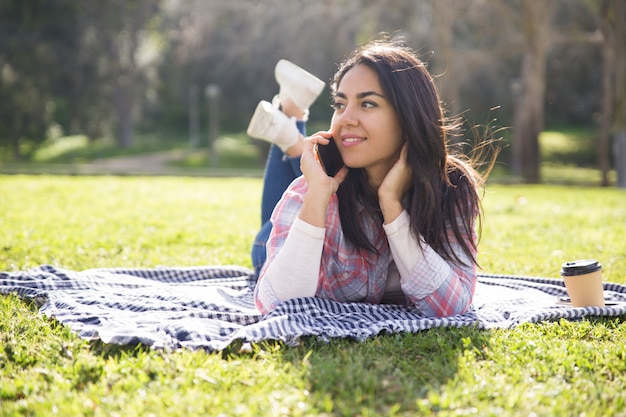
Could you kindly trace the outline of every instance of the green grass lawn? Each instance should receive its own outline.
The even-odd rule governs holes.
[[[12,296],[1,296],[0,301],[0,415],[187,416],[331,416],[487,415],[502,416],[626,416],[626,322],[622,319],[594,319],[577,322],[562,321],[520,326],[512,330],[436,329],[417,334],[383,335],[363,343],[339,339],[327,343],[308,338],[295,348],[267,341],[253,346],[252,352],[240,352],[237,344],[221,353],[151,351],[138,346],[120,347],[82,341],[61,325],[37,314],[37,306]],[[249,248],[259,225],[261,179],[251,178],[0,176],[0,270],[20,270],[47,263],[78,270],[96,267],[140,267],[227,264],[250,266]],[[598,258],[604,266],[604,276],[607,281],[626,283],[626,194],[623,190],[542,185],[533,186],[489,184],[484,197],[485,219],[479,260],[485,272],[558,277],[561,262],[576,258]]]

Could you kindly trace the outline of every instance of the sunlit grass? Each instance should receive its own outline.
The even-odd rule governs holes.
[[[50,139],[47,141],[34,152],[31,160],[35,162],[48,161],[52,161],[61,158],[65,155],[80,151],[90,146],[88,137],[81,135]]]
[[[219,167],[223,168],[258,169],[264,166],[264,160],[263,156],[266,154],[263,150],[264,144],[259,141],[255,141],[245,136],[227,135],[219,138],[214,147],[216,155],[212,155],[207,149],[196,149],[190,150],[185,153],[184,157],[172,162],[173,166],[192,168]],[[265,143],[265,147],[269,149],[269,143]]]
[[[553,164],[561,165],[584,166],[588,167],[596,165],[597,161],[597,151],[596,146],[598,134],[596,130],[579,128],[580,129],[573,129],[554,131],[545,131],[541,133],[539,138],[541,161]]]
[[[626,408],[626,323],[621,319],[547,322],[500,330],[436,329],[416,334],[381,335],[364,343],[338,339],[327,343],[308,338],[294,348],[271,342],[254,344],[250,353],[239,352],[240,342],[218,355],[199,351],[157,352],[138,347],[119,347],[81,341],[64,326],[38,315],[36,306],[10,295],[0,297],[0,415],[187,416],[373,416],[454,415],[621,416]],[[8,176],[0,176],[0,237],[0,270],[26,269],[46,262],[78,271],[92,267],[230,264],[250,266],[249,249],[259,224],[261,179]],[[484,201],[485,221],[479,260],[486,272],[557,277],[561,261],[592,256],[603,263],[605,280],[626,283],[626,192],[614,189],[552,186],[488,185]]]
[[[260,222],[260,180],[248,179],[124,177],[18,177],[1,177],[0,192],[5,198],[0,199],[0,228],[3,238],[0,256],[0,269],[23,269],[45,263],[50,263],[71,268],[118,266],[192,265],[201,264],[250,264],[247,254]]]
[[[132,146],[125,148],[120,148],[113,138],[108,136],[92,140],[82,135],[56,138],[52,138],[45,141],[33,151],[28,162],[38,164],[81,164],[104,158],[133,155],[163,151],[183,149],[189,146],[187,140],[178,133],[172,134],[165,132],[157,132],[153,133],[136,133],[133,137]],[[10,163],[16,161],[5,161]]]
[[[599,169],[587,167],[581,167],[573,165],[553,163],[548,162],[541,165],[541,174],[542,182],[550,184],[576,185],[587,186],[599,186],[602,182],[602,174]],[[610,184],[615,184],[617,180],[617,174],[615,170],[609,170],[608,177]]]
[[[604,265],[604,278],[614,282],[626,283],[626,244],[623,238],[626,234],[626,193],[616,189],[584,187],[549,186],[514,186],[492,185],[487,187],[483,203],[485,208],[485,224],[481,242],[480,261],[486,272],[545,276],[558,278],[561,263],[576,259],[598,258]]]

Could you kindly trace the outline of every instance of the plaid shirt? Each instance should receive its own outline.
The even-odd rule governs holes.
[[[356,213],[368,237],[377,249],[377,253],[357,248],[345,239],[340,222],[337,195],[332,195],[326,214],[326,223],[316,296],[343,302],[361,302],[377,304],[383,300],[390,265],[394,262],[387,234],[378,222],[363,211]],[[411,305],[426,316],[444,317],[464,313],[471,305],[477,278],[476,266],[464,253],[450,230],[447,231],[454,252],[470,266],[459,266],[444,259],[426,244],[422,243],[422,259],[413,269],[409,276],[401,276],[401,286],[404,296],[394,302]],[[299,214],[308,185],[302,176],[291,184],[275,208],[271,219],[273,227],[267,246],[267,260],[260,274],[255,291],[255,301],[260,311],[265,314],[280,304],[268,280],[264,280],[264,274],[283,246],[291,229]]]

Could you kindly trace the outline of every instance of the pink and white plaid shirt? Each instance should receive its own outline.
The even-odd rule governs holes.
[[[390,265],[394,262],[387,235],[377,222],[363,211],[356,213],[367,235],[379,253],[357,248],[346,240],[341,227],[337,197],[333,194],[326,213],[326,223],[316,296],[343,302],[361,302],[377,304],[383,299]],[[450,230],[448,232],[452,248],[470,267],[460,266],[445,260],[426,244],[422,242],[422,259],[408,276],[400,276],[404,297],[393,302],[411,305],[426,316],[445,317],[466,312],[471,305],[477,278],[475,265],[464,253]],[[261,271],[255,290],[255,301],[259,310],[264,314],[275,308],[280,302],[275,295],[268,280],[264,280],[264,274],[283,246],[294,222],[298,217],[308,186],[304,178],[300,177],[291,184],[275,208],[271,219],[273,228],[267,244],[267,260]]]

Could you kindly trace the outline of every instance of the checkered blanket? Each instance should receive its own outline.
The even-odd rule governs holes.
[[[480,274],[472,310],[465,314],[446,318],[426,318],[409,307],[352,303],[340,303],[317,298],[301,298],[285,302],[265,317],[260,315],[253,304],[252,293],[254,278],[251,269],[235,266],[210,266],[143,269],[96,269],[73,271],[44,265],[28,271],[0,272],[0,294],[16,294],[22,298],[34,300],[41,305],[40,312],[68,326],[82,338],[99,339],[106,343],[119,344],[141,343],[155,348],[170,349],[180,348],[222,350],[235,340],[253,342],[272,339],[295,345],[301,336],[316,336],[324,340],[331,338],[352,338],[363,340],[381,333],[416,332],[436,327],[475,326],[479,328],[510,328],[522,323],[564,318],[577,319],[587,316],[626,316],[626,286],[609,283],[604,284],[607,307],[573,308],[561,299],[567,295],[561,280],[543,278]]]

